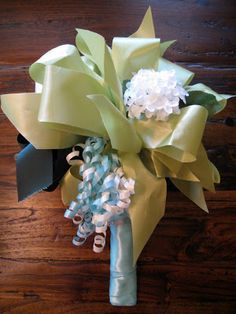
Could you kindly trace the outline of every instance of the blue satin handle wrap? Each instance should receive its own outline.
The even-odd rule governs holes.
[[[121,306],[132,306],[136,304],[137,300],[137,285],[136,270],[136,266],[133,266],[133,253],[132,236],[131,223],[129,218],[130,217],[126,216],[122,219],[116,220],[110,223],[110,229],[111,233],[110,242],[110,291],[109,289],[110,302],[112,305]]]

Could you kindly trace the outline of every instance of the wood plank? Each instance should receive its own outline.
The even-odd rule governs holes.
[[[75,29],[79,27],[101,33],[111,45],[112,37],[119,36],[126,36],[133,33],[139,25],[148,5],[146,1],[141,0],[137,1],[131,0],[127,8],[127,2],[123,0],[115,1],[111,5],[105,0],[96,1],[92,0],[85,1],[62,0],[59,6],[57,1],[41,1],[39,6],[37,1],[24,1],[12,1],[1,4],[2,9],[0,15],[0,37],[2,41],[1,50],[1,64],[30,63],[40,55],[54,46],[66,43],[74,43]],[[151,1],[157,33],[163,40],[178,39],[174,51],[170,56],[175,62],[180,61],[196,62],[201,61],[228,64],[235,62],[236,57],[234,51],[236,45],[235,36],[236,25],[235,16],[235,0],[229,0],[226,5],[221,0],[210,1],[206,0],[178,2],[170,1]]]
[[[236,217],[232,220],[236,195],[232,192],[220,192],[214,197],[208,193],[207,197],[211,214],[208,215],[188,204],[179,193],[172,193],[169,197],[166,216],[154,233],[139,259],[138,268],[140,293],[139,298],[139,306],[129,309],[130,313],[137,311],[145,313],[145,304],[150,305],[146,309],[151,313],[155,310],[160,310],[164,313],[169,307],[177,311],[181,309],[197,311],[217,308],[217,304],[231,313],[235,305],[236,278],[235,263],[236,259],[235,228]],[[60,226],[63,220],[63,216],[49,213],[54,211],[58,213],[58,208],[44,210],[36,205],[31,219],[27,219],[27,210],[11,209],[4,211],[7,222],[3,220],[3,234],[13,246],[8,248],[11,253],[2,251],[9,257],[1,261],[1,297],[2,309],[9,308],[15,313],[29,313],[32,308],[43,310],[53,308],[59,299],[64,299],[60,307],[64,310],[75,311],[80,309],[83,303],[84,313],[93,313],[101,313],[104,309],[100,306],[107,297],[109,270],[109,254],[107,246],[100,258],[95,259],[88,244],[79,249],[70,249],[70,243],[66,243],[66,236],[58,237],[56,241],[51,238],[50,228],[54,230],[54,226]],[[105,311],[115,313],[117,309],[111,310],[110,305],[105,305]],[[7,300],[15,299],[15,306],[9,307]],[[7,232],[8,228],[16,231],[16,237]],[[60,231],[67,233],[69,229],[58,227]],[[183,295],[187,301],[183,303]],[[45,287],[45,282],[51,283]],[[121,308],[121,314],[126,311]],[[37,204],[42,203],[39,198]],[[188,217],[183,221],[183,216]],[[89,276],[92,271],[94,276]],[[73,304],[77,299],[77,305]],[[33,255],[28,254],[32,251]]]
[[[217,261],[223,263],[228,261],[228,257],[236,258],[235,252],[234,237],[236,233],[235,225],[236,219],[233,215],[236,196],[234,191],[219,191],[215,194],[207,192],[206,197],[210,214],[206,214],[189,201],[182,195],[178,192],[169,192],[166,212],[166,216],[159,225],[148,244],[144,249],[142,257],[147,263],[150,255],[154,260],[174,262],[177,260],[181,262],[191,261],[191,255],[200,258],[201,263],[210,266],[211,262],[209,258],[213,254],[213,261]],[[106,250],[101,254],[96,254],[92,252],[92,236],[86,245],[79,249],[71,245],[72,238],[76,231],[75,226],[63,217],[64,210],[59,197],[59,192],[57,191],[49,194],[49,197],[42,193],[19,204],[8,201],[1,205],[1,231],[0,231],[3,259],[11,261],[12,259],[27,260],[55,260],[64,261],[68,259],[87,263],[88,260],[92,260],[94,264],[104,262],[108,263],[109,258],[108,245]],[[229,246],[225,256],[222,256],[221,245],[225,241]],[[232,250],[229,249],[232,243]],[[155,250],[156,245],[159,249]]]

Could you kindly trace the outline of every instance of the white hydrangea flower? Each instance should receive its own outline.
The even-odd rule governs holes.
[[[144,117],[149,118],[154,118],[158,120],[166,121],[170,114],[179,114],[180,111],[179,106],[179,102],[180,98],[185,103],[185,96],[189,96],[187,92],[177,80],[176,75],[174,70],[168,71],[162,71],[158,72],[150,69],[141,69],[132,77],[131,81],[126,84],[127,89],[124,94],[124,102],[130,118],[140,119]]]

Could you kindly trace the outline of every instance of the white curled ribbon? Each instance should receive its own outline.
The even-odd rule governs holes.
[[[65,213],[65,217],[72,219],[77,228],[77,234],[73,239],[73,243],[78,246],[82,245],[93,232],[97,233],[94,238],[93,251],[99,253],[103,251],[106,241],[106,234],[107,228],[110,222],[117,218],[127,210],[131,202],[130,198],[134,191],[135,180],[129,178],[125,178],[124,172],[122,168],[117,155],[113,153],[102,155],[103,150],[106,142],[101,138],[89,138],[83,146],[79,144],[74,147],[71,153],[66,157],[69,164],[74,165],[75,163],[80,164],[80,174],[83,180],[78,187],[78,194],[76,200],[72,201]],[[83,156],[84,162],[72,158],[80,156],[80,152],[76,149],[77,146],[84,147]]]

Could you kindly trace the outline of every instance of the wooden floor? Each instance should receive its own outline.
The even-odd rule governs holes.
[[[17,203],[15,176],[14,154],[20,150],[15,139],[17,134],[4,115],[0,113],[0,302],[0,313],[32,314],[101,313],[188,313],[236,313],[236,181],[235,177],[236,159],[236,98],[229,102],[228,108],[207,124],[204,141],[210,156],[222,173],[222,183],[218,185],[216,194],[206,193],[210,214],[204,213],[177,191],[171,191],[168,195],[166,214],[149,241],[138,262],[138,306],[130,308],[119,308],[109,305],[108,293],[109,279],[109,244],[101,255],[91,252],[91,240],[79,250],[70,243],[75,230],[71,222],[63,218],[64,209],[57,191],[50,194],[44,192],[21,203]],[[47,50],[63,43],[74,43],[75,27],[89,29],[100,33],[105,36],[109,44],[114,36],[127,36],[136,30],[147,8],[148,2],[152,5],[157,33],[162,40],[177,39],[177,43],[168,53],[168,58],[175,61],[196,73],[195,82],[203,82],[219,92],[236,94],[236,0],[198,0],[194,1],[167,0],[91,1],[49,1],[0,1],[0,94],[15,92],[31,91],[34,86],[27,73],[28,66]]]

